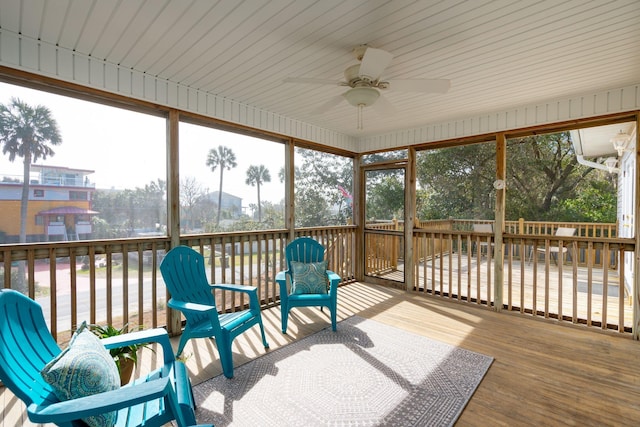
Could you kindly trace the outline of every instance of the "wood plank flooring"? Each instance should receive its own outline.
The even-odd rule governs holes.
[[[640,342],[631,340],[630,335],[567,324],[539,318],[535,319],[508,312],[497,313],[477,306],[444,300],[440,298],[414,294],[391,288],[354,282],[339,289],[339,320],[356,314],[422,335],[494,357],[495,361],[457,422],[456,426],[640,426]],[[290,317],[288,335],[281,334],[279,307],[262,312],[268,340],[272,350],[328,326],[328,314],[315,308],[295,309]],[[194,384],[221,373],[213,342],[204,338],[189,342],[184,350]],[[24,406],[5,388],[0,388],[0,427],[31,426],[24,413]],[[264,353],[257,327],[234,342],[234,361],[237,366]],[[144,349],[139,370],[149,369],[161,355]],[[178,337],[173,337],[173,346],[177,349]]]

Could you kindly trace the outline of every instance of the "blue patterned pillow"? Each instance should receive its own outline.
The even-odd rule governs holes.
[[[57,397],[62,401],[82,397],[120,388],[119,372],[114,360],[101,343],[99,338],[90,331],[84,321],[70,341],[69,346],[43,368],[41,374],[45,381],[52,386]],[[115,411],[85,418],[85,423],[92,427],[99,427],[114,426],[118,412]]]
[[[292,273],[293,273],[292,288],[291,294],[327,294],[328,280],[326,271],[327,263],[325,259],[325,261],[314,263],[306,263],[291,261]]]

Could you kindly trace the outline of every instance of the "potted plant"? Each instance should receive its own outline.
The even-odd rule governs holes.
[[[127,384],[130,380],[138,360],[138,350],[148,345],[146,344],[133,344],[131,345],[109,349],[110,353],[114,360],[120,374],[121,385]],[[90,325],[89,327],[92,332],[101,339],[128,333],[129,332],[128,323],[119,329],[111,325],[107,325],[103,326],[99,325]]]

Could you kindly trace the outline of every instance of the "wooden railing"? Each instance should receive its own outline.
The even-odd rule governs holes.
[[[625,284],[624,269],[614,270],[595,265],[592,259],[588,257],[585,267],[574,261],[579,258],[570,254],[582,251],[586,253],[600,252],[604,259],[623,259],[625,253],[635,254],[634,240],[608,237],[567,237],[522,235],[508,233],[503,235],[505,259],[503,265],[503,309],[576,323],[624,332],[632,332],[632,308]],[[491,249],[484,252],[476,250],[483,242],[490,248],[494,237],[488,233],[475,233],[471,231],[445,230],[414,230],[414,248],[432,256],[415,262],[413,290],[420,293],[491,307],[495,306],[493,281],[495,267]],[[564,263],[560,257],[556,262],[550,251],[546,249],[540,253],[537,248],[568,247]],[[519,255],[531,253],[538,255],[530,257]],[[441,250],[436,249],[439,240]]]
[[[400,232],[404,230],[404,223],[394,218],[389,221],[375,221],[367,222],[365,234],[365,274],[371,276],[381,276],[398,270],[398,261],[404,259],[404,239],[400,236],[381,233],[385,231]]]
[[[94,323],[109,323],[118,326],[128,324],[130,328],[165,326],[167,293],[158,267],[170,245],[169,237],[154,238],[0,245],[0,269],[4,287],[20,289],[41,304],[53,335],[61,342],[68,340],[73,329],[84,320]],[[279,290],[275,282],[276,273],[285,268],[283,249],[288,241],[289,232],[285,230],[207,234],[181,236],[180,244],[194,247],[204,255],[209,266],[207,273],[211,282],[253,285],[258,287],[262,305],[268,307],[279,303]],[[325,245],[330,269],[341,275],[344,283],[354,280],[354,266],[355,226],[350,226],[299,229],[295,234],[315,237]],[[240,294],[224,292],[215,296],[220,311],[233,311],[247,303]],[[24,284],[19,280],[21,268],[24,272]]]
[[[602,238],[613,238],[618,237],[618,223],[557,222],[535,221],[527,221],[521,219],[517,221],[505,221],[505,233],[532,236],[553,236],[559,227],[575,228],[577,237]],[[611,253],[606,256],[596,247],[590,249],[585,247],[579,247],[575,254],[579,266],[586,266],[589,262],[594,266],[602,267],[606,263],[610,269],[616,269],[619,261],[618,253]],[[432,230],[443,230],[473,231],[473,224],[494,223],[490,220],[433,220],[431,221],[417,221],[416,228]],[[519,259],[520,255],[519,249],[516,246],[514,255]],[[529,252],[522,254],[525,258],[530,256]]]
[[[42,305],[53,334],[62,342],[68,338],[72,329],[83,320],[95,323],[151,327],[164,326],[166,322],[166,292],[158,267],[170,245],[168,236],[136,239],[0,245],[0,270],[5,288],[19,287],[19,271],[23,267],[25,280],[22,290]],[[592,257],[585,257],[583,266],[571,253],[599,253],[603,259],[621,259],[626,254],[635,255],[634,240],[597,236],[615,232],[615,225],[582,227],[580,236],[561,237],[512,233],[513,227],[504,236],[504,270],[503,308],[534,316],[540,316],[628,332],[631,327],[629,296],[624,290],[624,269],[599,268]],[[489,307],[494,305],[494,288],[495,267],[492,250],[476,250],[481,247],[491,248],[494,243],[492,233],[473,233],[471,222],[444,221],[414,230],[413,243],[415,254],[413,290],[431,296],[449,298]],[[291,236],[287,230],[263,231],[180,236],[180,243],[196,248],[206,257],[209,266],[207,273],[213,283],[230,282],[257,286],[263,307],[279,304],[279,291],[274,279],[277,272],[286,267],[282,250]],[[346,283],[355,279],[356,226],[297,229],[294,236],[310,236],[320,241],[327,249],[329,268],[338,273]],[[381,271],[406,268],[401,252],[385,251],[391,247],[399,247],[403,237],[388,236],[396,242],[381,240],[380,230],[371,230],[370,237],[377,239],[376,263],[393,255],[389,264],[373,266]],[[238,295],[224,293],[217,296],[220,311],[233,311],[247,303]],[[538,253],[537,248],[562,246],[570,248],[564,262],[556,263],[549,252]]]

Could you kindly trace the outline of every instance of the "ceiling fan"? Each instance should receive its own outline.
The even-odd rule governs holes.
[[[314,114],[321,114],[338,105],[345,100],[350,104],[358,108],[358,124],[357,129],[363,129],[362,120],[362,114],[364,107],[374,106],[384,114],[393,114],[394,110],[393,106],[381,95],[380,90],[391,90],[407,92],[436,93],[446,93],[450,87],[450,80],[444,79],[399,79],[387,80],[380,77],[393,58],[391,53],[381,49],[372,48],[365,44],[354,48],[353,53],[359,63],[348,67],[344,72],[345,81],[336,82],[332,80],[309,78],[286,78],[283,82],[290,83],[327,84],[345,86],[351,88],[342,94],[332,98],[314,110]]]

